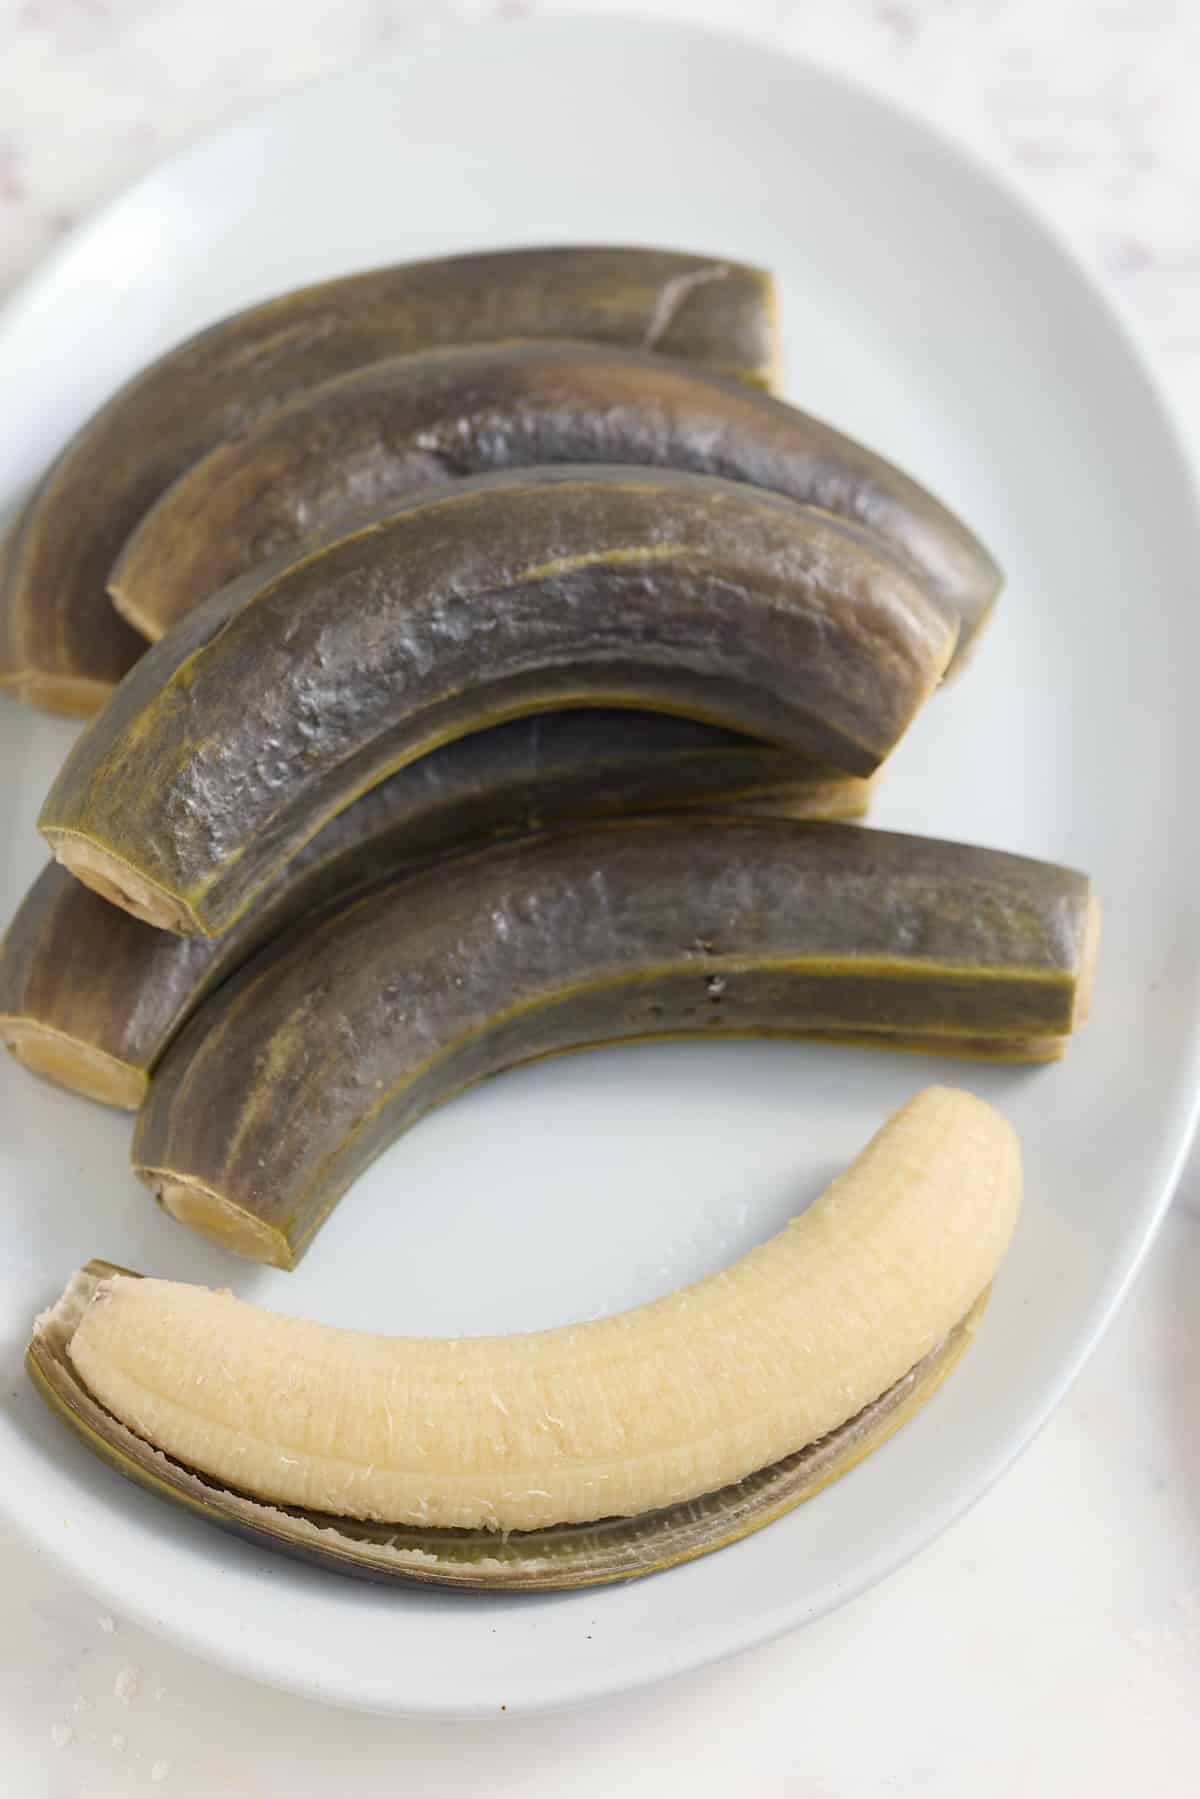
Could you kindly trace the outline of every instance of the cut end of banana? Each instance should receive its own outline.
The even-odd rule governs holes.
[[[151,926],[177,934],[198,935],[197,921],[182,903],[113,854],[76,832],[48,827],[42,832],[57,861],[85,885],[110,902]]]
[[[129,545],[127,545],[109,577],[107,588],[109,598],[116,612],[136,631],[150,643],[156,642],[164,633],[164,625],[159,618],[146,612],[137,600],[138,588],[136,564],[133,568],[134,580],[126,581],[126,574],[129,569]]]
[[[114,691],[114,686],[107,682],[87,677],[57,674],[47,671],[23,670],[0,674],[0,692],[32,708],[56,715],[79,718],[91,717],[100,710]]]
[[[874,775],[863,777],[838,776],[825,783],[813,782],[797,788],[781,788],[770,794],[747,798],[736,796],[730,801],[730,808],[745,816],[775,816],[805,821],[823,820],[836,821],[861,817],[867,815],[882,778],[879,770]]]
[[[252,1216],[223,1196],[197,1183],[138,1166],[135,1171],[151,1187],[164,1210],[178,1221],[224,1249],[257,1262],[287,1270],[293,1267],[295,1258],[285,1235],[262,1220]]]
[[[1077,984],[1075,1010],[1072,1022],[1076,1028],[1084,1024],[1089,1016],[1102,932],[1102,906],[1097,896],[1093,893],[1089,901],[1084,930],[1084,937],[1080,958],[1080,971]]]
[[[763,373],[756,382],[773,395],[779,396],[784,392],[787,382],[787,375],[780,291],[775,277],[768,273],[763,280],[762,293],[769,345],[768,357]]]
[[[139,1109],[149,1086],[145,1071],[131,1066],[92,1045],[26,1019],[0,1017],[0,1038],[12,1055],[33,1073],[61,1087],[98,1102],[128,1110]]]

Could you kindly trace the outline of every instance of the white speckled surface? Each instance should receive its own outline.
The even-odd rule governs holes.
[[[219,1674],[98,1610],[17,1541],[0,1539],[0,1794],[9,1799],[97,1799],[154,1790],[183,1799],[327,1799],[376,1794],[602,1795],[660,1791],[664,1773],[702,1795],[923,1799],[1176,1798],[1198,1790],[1200,1655],[1200,1343],[1192,1322],[1200,1278],[1200,1172],[1194,1163],[1138,1289],[1064,1408],[1003,1484],[913,1566],[830,1619],[726,1666],[587,1713],[468,1726],[342,1717]],[[643,10],[741,26],[763,39],[843,67],[912,103],[1007,167],[1112,280],[1156,353],[1185,428],[1200,455],[1200,135],[1195,96],[1200,10],[1173,0],[664,0]],[[209,0],[0,0],[0,291],[21,276],[73,220],[176,143],[277,89],[475,18],[526,14],[525,0]]]

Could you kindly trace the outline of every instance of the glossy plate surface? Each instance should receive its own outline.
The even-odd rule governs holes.
[[[805,1622],[887,1574],[979,1495],[1045,1419],[1106,1323],[1161,1215],[1188,1141],[1196,1092],[1200,947],[1189,681],[1200,664],[1200,529],[1186,462],[1136,351],[1095,285],[1003,185],[915,123],[830,75],[735,41],[656,25],[561,21],[490,29],[301,91],[166,164],[76,234],[0,318],[0,390],[11,429],[0,440],[0,507],[7,508],[112,386],[169,343],[233,308],[303,281],[381,262],[480,246],[574,240],[666,242],[770,264],[781,276],[791,397],[894,458],[964,514],[1008,569],[1008,592],[970,670],[932,704],[891,765],[876,822],[1039,854],[1090,869],[1106,904],[1106,935],[1091,1023],[1063,1066],[1029,1071],[780,1043],[647,1046],[569,1059],[508,1076],[429,1119],[384,1158],[340,1210],[294,1276],[237,1266],[160,1216],[126,1168],[128,1121],[34,1083],[5,1057],[0,1073],[0,1509],[109,1605],[246,1674],[342,1703],[407,1713],[480,1716],[571,1703],[678,1673]],[[936,1400],[873,1458],[807,1505],[748,1541],[658,1578],[574,1595],[488,1597],[370,1588],[259,1553],[159,1505],[92,1460],[40,1405],[20,1367],[29,1322],[89,1256],[234,1288],[283,1309],[372,1328],[450,1333],[536,1327],[637,1303],[732,1259],[813,1196],[895,1105],[927,1080],[959,1081],[1002,1105],[1022,1133],[1027,1167],[1026,1213],[976,1346]],[[0,707],[0,917],[7,918],[42,859],[32,822],[73,726]]]

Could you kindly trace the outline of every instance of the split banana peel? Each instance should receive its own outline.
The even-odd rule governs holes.
[[[544,1332],[450,1340],[376,1336],[278,1315],[224,1293],[90,1265],[34,1327],[27,1360],[40,1392],[87,1444],[124,1473],[207,1519],[272,1546],[361,1575],[497,1588],[577,1586],[644,1573],[688,1559],[760,1528],[860,1460],[927,1398],[967,1345],[1016,1224],[1021,1192],[1020,1154],[1012,1128],[991,1106],[963,1091],[930,1087],[908,1102],[807,1211],[725,1271],[625,1314]]]

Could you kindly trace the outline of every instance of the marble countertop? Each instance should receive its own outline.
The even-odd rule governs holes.
[[[20,1541],[0,1536],[0,1583],[6,1596],[0,1644],[0,1791],[17,1799],[108,1799],[153,1789],[183,1799],[337,1799],[349,1795],[488,1793],[492,1799],[658,1792],[665,1769],[700,1795],[923,1799],[1175,1798],[1195,1791],[1200,1643],[1200,1341],[1192,1321],[1200,1282],[1200,1161],[1194,1158],[1150,1261],[1124,1311],[1054,1420],[1003,1482],[917,1562],[834,1616],[732,1663],[587,1712],[466,1726],[342,1716],[213,1670],[97,1608]],[[734,24],[772,43],[848,69],[967,138],[1016,176],[1120,292],[1164,370],[1181,424],[1200,456],[1200,139],[1192,78],[1200,62],[1200,10],[1169,0],[660,0],[643,11]],[[0,0],[0,295],[91,207],[179,142],[276,90],[472,19],[526,15],[527,0],[288,0],[211,0]]]

